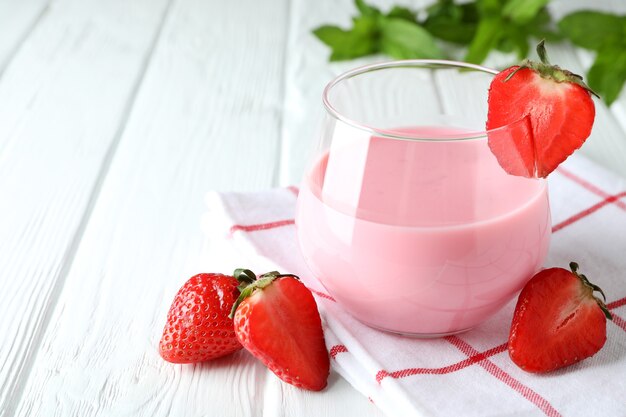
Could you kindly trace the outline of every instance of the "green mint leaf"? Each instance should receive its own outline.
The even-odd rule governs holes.
[[[432,18],[439,17],[443,16],[455,19],[456,21],[460,20],[461,14],[461,10],[462,5],[456,5],[453,0],[440,0],[425,9],[428,15],[428,18]],[[474,5],[474,3],[468,3]]]
[[[500,39],[495,48],[496,49],[501,52],[506,53],[512,53],[515,49],[515,44],[509,39],[505,37],[501,39]]]
[[[499,42],[505,25],[501,18],[496,16],[483,17],[483,18],[478,25],[476,33],[469,47],[468,52],[465,57],[465,61],[471,63],[480,64],[485,60],[489,53]]]
[[[484,17],[489,16],[493,17],[496,16],[502,16],[502,9],[504,2],[503,0],[476,0],[476,5],[480,15]]]
[[[535,16],[535,17],[525,24],[525,26],[536,27],[548,27],[553,28],[553,22],[552,17],[550,13],[547,8],[542,8]]]
[[[431,34],[426,30],[418,25],[399,18],[385,18],[381,23],[381,30],[380,47],[383,52],[396,59],[433,58],[435,59],[444,57]]]
[[[361,16],[353,19],[353,28],[349,30],[345,30],[335,26],[323,26],[319,27],[313,31],[315,36],[332,49],[330,61],[335,61],[351,59],[375,53],[378,51],[377,42],[378,31],[375,17],[371,17]]]
[[[550,30],[546,30],[538,28],[539,29],[529,29],[530,34],[537,40],[543,39],[547,42],[558,42],[563,40],[565,38],[560,33]]]
[[[607,43],[611,43],[618,42],[626,36],[626,17],[611,14],[592,11],[579,11],[566,16],[560,21],[558,25],[561,31],[575,44],[587,49],[597,50]]]
[[[543,39],[549,42],[556,42],[563,39],[563,35],[556,30],[553,24],[552,17],[546,8],[542,8],[532,21],[528,22],[524,27],[529,34],[538,40]]]
[[[458,9],[460,12],[461,22],[466,23],[471,23],[478,24],[480,17],[478,9],[475,3],[467,3],[465,4],[458,5]]]
[[[469,44],[476,33],[477,23],[480,19],[476,7],[475,3],[468,3],[460,5],[456,5],[451,0],[437,3],[429,8],[429,14],[423,25],[428,31],[436,37],[446,41],[463,45]]]
[[[459,23],[443,18],[427,20],[424,24],[424,28],[430,32],[434,36],[442,40],[462,45],[468,45],[475,35],[477,26],[476,24],[469,23],[467,24]]]
[[[497,45],[497,49],[506,53],[516,52],[518,59],[522,59],[528,56],[529,48],[529,43],[525,30],[519,26],[510,24],[502,29],[501,37]]]
[[[529,22],[534,19],[542,8],[546,6],[549,0],[509,0],[504,6],[502,10],[502,14],[516,24],[524,24]]]
[[[511,20],[511,18],[504,18],[505,23],[497,46],[498,50],[508,53],[515,52],[520,60],[528,56],[531,44],[534,44],[538,40],[542,39],[556,41],[560,39],[558,32],[554,31],[553,21],[548,11],[545,7],[539,10],[530,20],[523,23],[518,23]]]
[[[359,12],[364,16],[374,16],[380,14],[380,10],[377,8],[373,6],[369,5],[364,2],[364,0],[355,0],[355,4]]]
[[[349,36],[350,31],[342,29],[340,27],[329,25],[323,25],[313,30],[313,34],[321,41],[328,46],[332,48],[336,45],[342,44]]]
[[[622,42],[607,45],[599,50],[595,60],[587,75],[589,87],[601,96],[608,106],[615,101],[619,95],[626,80],[626,43]]]
[[[398,6],[394,6],[389,12],[386,16],[390,18],[398,18],[406,20],[410,22],[417,22],[415,13],[409,9],[404,7]]]

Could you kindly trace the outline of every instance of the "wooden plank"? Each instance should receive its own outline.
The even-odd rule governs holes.
[[[11,416],[22,391],[41,340],[89,214],[102,173],[106,171],[117,141],[118,127],[123,125],[126,109],[131,101],[165,8],[165,1],[140,0],[133,2],[118,0],[108,2],[86,1],[59,1],[50,7],[24,41],[0,81],[0,218],[0,332],[3,341],[0,345],[0,415]]]
[[[216,256],[211,240],[205,241],[198,227],[206,189],[255,188],[272,186],[280,120],[277,115],[282,94],[282,67],[287,11],[285,4],[261,5],[254,1],[232,5],[184,0],[174,6],[92,217],[87,228],[44,341],[17,415],[45,415],[53,409],[64,415],[258,415],[320,415],[320,410],[334,416],[350,410],[377,410],[336,375],[332,379],[333,390],[320,394],[305,392],[279,382],[246,353],[200,366],[173,366],[162,361],[155,351],[171,296],[188,276],[205,269],[228,270],[236,265]]]
[[[233,189],[246,190],[272,187],[277,173],[274,167],[278,152],[283,90],[282,78],[288,11],[287,1],[261,2],[254,0],[219,2],[207,0],[180,0],[173,3],[118,148],[82,238],[16,413],[17,416],[46,416],[54,412],[66,416],[126,415],[143,416],[190,415],[261,416],[264,409],[268,371],[246,352],[206,364],[194,366],[171,365],[159,358],[157,347],[168,307],[177,289],[190,275],[205,270],[230,270],[235,266],[214,262],[212,240],[205,240],[200,227],[205,192],[212,189]],[[267,392],[280,397],[266,399],[282,402],[281,389]]]
[[[47,0],[23,0],[19,1],[9,0],[0,0],[0,75],[13,56],[17,53],[21,45],[31,32],[35,28],[47,9]]]
[[[331,372],[326,390],[318,393],[307,392],[288,386],[273,377],[266,379],[267,387],[265,393],[264,416],[271,417],[281,417],[304,416],[316,417],[323,416],[348,416],[371,417],[383,417],[384,415],[372,402],[362,394],[358,392],[344,379],[334,372]]]

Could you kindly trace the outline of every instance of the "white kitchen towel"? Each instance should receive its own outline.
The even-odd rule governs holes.
[[[306,267],[297,244],[293,217],[298,190],[294,187],[251,193],[208,193],[207,198],[208,211],[203,220],[203,227],[220,251],[236,251],[236,257],[259,273],[274,270],[297,274],[314,293],[323,318],[326,340],[333,368],[389,416],[580,416],[626,416],[626,180],[609,173],[583,157],[573,156],[549,177],[549,189],[553,223],[553,237],[545,267],[557,266],[566,267],[574,259],[591,281],[603,288],[607,296],[607,304],[613,315],[613,321],[608,323],[606,346],[593,357],[573,366],[545,375],[535,375],[524,372],[510,361],[506,346],[515,300],[485,323],[466,333],[439,339],[415,339],[389,334],[369,328],[351,317],[328,294]]]

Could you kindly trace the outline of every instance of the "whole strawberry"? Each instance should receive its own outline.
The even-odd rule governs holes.
[[[578,265],[572,261],[570,265],[571,271],[561,268],[552,268],[541,271],[530,280],[521,292],[515,310],[508,343],[509,354],[514,363],[524,370],[530,372],[543,373],[573,364],[592,356],[602,348],[606,340],[606,319],[612,318],[603,301],[594,295],[595,290],[604,296],[602,290],[591,282],[583,275],[578,273]]]
[[[235,332],[239,341],[251,354],[259,359],[282,380],[297,387],[317,391],[321,390],[326,386],[330,365],[319,314],[316,303],[310,291],[293,275],[282,275],[277,272],[271,272],[260,276],[258,280],[250,270],[238,270],[235,275],[242,283],[242,293],[233,309]]]
[[[595,108],[590,93],[594,94],[579,76],[557,66],[550,65],[543,41],[537,47],[537,52],[542,62],[526,60],[520,65],[507,68],[494,77],[489,89],[487,130],[489,130],[488,143],[491,150],[504,170],[513,175],[529,177],[545,177],[549,174],[570,155],[581,146],[591,133],[595,115]]]
[[[168,313],[167,320],[159,345],[160,355],[167,361],[175,363],[191,363],[200,362],[220,357],[236,351],[242,348],[234,332],[232,319],[228,317],[232,307],[239,296],[238,281],[232,276],[210,273],[203,273],[191,277],[180,289],[176,295]]]

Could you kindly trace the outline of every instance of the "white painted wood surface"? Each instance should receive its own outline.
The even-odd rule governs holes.
[[[334,374],[329,389],[320,394],[301,391],[282,383],[244,352],[212,363],[195,366],[172,366],[159,359],[156,348],[170,299],[187,276],[220,263],[211,258],[210,242],[199,229],[206,190],[251,190],[298,183],[314,143],[321,113],[320,89],[331,78],[348,67],[385,58],[379,57],[328,65],[328,50],[311,36],[310,30],[322,23],[347,24],[355,8],[350,0],[313,2],[308,0],[240,1],[192,0],[0,0],[0,289],[0,416],[161,416],[172,415],[233,416],[310,416],[343,415],[380,416],[379,410]],[[626,177],[626,93],[609,110],[599,104],[595,130],[582,152]],[[550,50],[554,61],[581,71],[589,67],[591,56],[586,52],[564,47]],[[555,0],[551,5],[556,15],[586,6],[584,1]],[[603,0],[598,6],[626,13],[626,4],[619,0]],[[397,2],[417,7],[424,1],[376,1],[383,9]],[[503,63],[510,57],[492,56],[489,63]]]
[[[26,0],[17,2],[13,0],[0,0],[0,32],[2,35],[0,38],[0,74],[2,74],[6,64],[10,62],[22,43],[31,33],[38,24],[45,13],[47,9],[47,1],[43,0]]]
[[[134,91],[143,78],[143,71],[165,9],[164,1],[145,1],[134,4],[118,0],[105,2],[85,1],[62,1],[50,4],[26,37],[13,36],[17,42],[0,80],[0,240],[0,263],[2,291],[0,295],[0,332],[3,341],[0,345],[0,409],[9,416],[20,397],[57,301],[97,197],[99,188],[115,150],[115,144],[132,104]],[[142,17],[141,26],[134,21]]]

